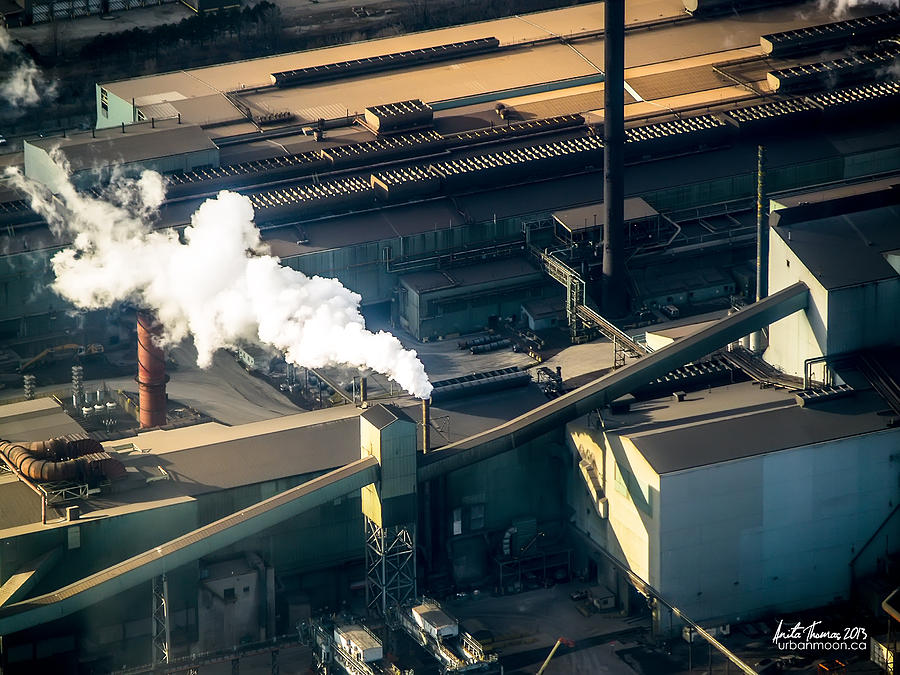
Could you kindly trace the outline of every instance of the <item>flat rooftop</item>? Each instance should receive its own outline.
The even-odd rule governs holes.
[[[606,214],[601,202],[571,209],[567,209],[553,213],[553,218],[572,233],[604,227]],[[659,213],[654,209],[641,197],[624,199],[624,222],[656,217]]]
[[[364,410],[347,405],[229,427],[215,422],[168,430],[154,430],[131,437],[102,443],[105,449],[124,463],[130,475],[114,489],[77,502],[84,516],[94,518],[115,516],[182,503],[213,492],[280,479],[298,478],[300,482],[360,459],[359,417]],[[489,395],[454,401],[447,407],[432,407],[433,419],[450,418],[451,427],[431,435],[435,447],[483,431],[542,404],[546,400],[536,386],[513,389],[504,397]],[[82,431],[50,398],[26,402],[0,406],[0,437],[21,440],[42,440],[61,434]],[[52,520],[45,526],[40,524],[40,499],[12,474],[0,475],[0,539],[66,523]],[[393,401],[398,417],[418,419],[418,404],[408,398]]]
[[[420,293],[450,289],[521,278],[528,279],[541,276],[541,271],[524,258],[510,258],[480,264],[435,271],[420,272],[402,275],[399,280],[411,289]]]
[[[100,85],[124,101],[134,100],[138,107],[180,112],[186,121],[201,124],[233,123],[246,126],[246,119],[225,96],[225,92],[240,92],[241,101],[258,114],[290,111],[303,122],[339,118],[363,112],[366,107],[416,98],[443,108],[474,103],[473,98],[504,100],[536,117],[562,113],[553,108],[580,108],[579,112],[601,108],[595,87],[586,91],[568,92],[573,87],[601,81],[604,53],[603,38],[591,37],[566,45],[555,38],[602,31],[603,6],[602,2],[400,36],[107,83]],[[812,1],[802,7],[772,8],[752,13],[752,18],[731,15],[703,21],[688,19],[679,0],[637,0],[626,5],[626,25],[633,27],[655,21],[677,19],[652,31],[633,31],[627,37],[626,66],[634,71],[626,73],[630,100],[650,112],[643,100],[687,96],[683,103],[699,105],[719,100],[746,97],[748,92],[716,74],[709,63],[684,63],[679,77],[672,77],[653,65],[716,54],[720,60],[762,56],[759,35],[827,22],[831,15]],[[521,47],[444,62],[295,87],[277,88],[270,86],[270,73],[316,66],[475,39],[495,36],[503,47]],[[539,92],[539,85],[565,81],[550,92]],[[568,97],[579,96],[584,100],[560,102],[560,90]],[[696,100],[697,92],[707,92]]]
[[[900,248],[900,206],[893,205],[789,224],[771,229],[797,256],[823,287],[829,290],[886,280],[900,278],[900,271],[892,265],[888,258],[892,252],[896,257]]]
[[[854,395],[802,408],[786,390],[761,388],[755,383],[747,382],[689,393],[681,403],[670,396],[634,403],[628,413],[620,414],[603,413],[607,431],[628,438],[642,454],[657,473],[665,474],[848,437],[886,430],[889,417],[878,414],[888,408],[885,402],[872,390],[857,391]]]
[[[65,412],[61,405],[51,398],[44,397],[10,404],[0,405],[0,439],[21,442],[38,441],[71,434],[84,434],[83,428]]]
[[[179,124],[177,120],[163,120],[126,125],[124,134],[120,127],[84,132],[70,133],[66,137],[56,136],[30,140],[25,142],[48,153],[56,147],[63,153],[73,170],[92,169],[112,163],[130,163],[208,150],[217,151],[217,147],[199,125]]]

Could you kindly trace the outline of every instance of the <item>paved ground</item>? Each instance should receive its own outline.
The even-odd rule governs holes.
[[[577,611],[575,603],[568,598],[570,592],[582,587],[573,583],[501,597],[482,596],[476,599],[470,598],[447,603],[448,609],[457,616],[468,631],[490,630],[493,634],[504,664],[508,661],[519,671],[534,673],[560,635],[574,641],[575,649],[562,650],[547,669],[546,673],[634,675],[634,671],[614,653],[625,646],[611,636],[639,628],[640,624],[625,621],[615,613],[598,613],[586,618]]]
[[[193,408],[225,424],[236,425],[292,414],[301,411],[278,391],[262,380],[251,375],[242,368],[228,352],[220,351],[214,355],[212,368],[201,370],[196,365],[193,346],[181,346],[170,350],[170,355],[178,364],[178,369],[171,372],[167,390],[169,397]],[[85,390],[90,391],[105,383],[111,390],[119,389],[136,391],[137,386],[133,378],[129,376],[99,380],[85,380]],[[37,388],[38,395],[69,389],[66,385],[51,385]],[[21,388],[3,389],[1,401],[22,396]]]

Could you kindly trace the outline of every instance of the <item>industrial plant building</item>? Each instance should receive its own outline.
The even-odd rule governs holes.
[[[615,252],[609,253],[611,213],[602,182],[611,144],[604,122],[604,6],[593,4],[400,37],[97,85],[97,130],[27,143],[24,174],[53,188],[52,155],[66,156],[77,188],[101,193],[111,171],[151,168],[166,174],[169,192],[153,228],[181,228],[205,199],[225,188],[248,196],[264,241],[284,265],[311,275],[335,277],[362,297],[362,305],[420,343],[454,341],[471,350],[501,339],[539,361],[551,334],[570,343],[610,340],[617,367],[568,384],[546,367],[544,394],[519,370],[482,372],[436,383],[433,403],[335,392],[352,403],[233,427],[214,421],[180,427],[166,411],[164,362],[145,314],[137,321],[142,430],[123,434],[86,433],[78,409],[46,398],[0,406],[0,542],[0,626],[3,666],[13,672],[48,669],[190,666],[190,657],[299,632],[319,662],[383,664],[382,635],[358,617],[332,626],[321,615],[348,602],[382,618],[451,672],[497,665],[430,595],[477,589],[502,595],[520,592],[528,578],[548,583],[582,577],[622,613],[650,603],[654,636],[744,622],[852,599],[897,551],[900,490],[894,464],[900,433],[900,234],[900,82],[885,70],[879,39],[900,33],[900,15],[869,8],[840,23],[815,4],[770,3],[750,15],[704,12],[712,4],[663,1],[625,5],[624,192]],[[0,342],[25,360],[64,342],[112,344],[131,339],[131,313],[117,309],[73,317],[48,287],[50,257],[67,244],[10,188],[0,203]],[[625,308],[616,315],[603,300],[613,253]],[[871,56],[852,66],[821,50],[835,46]],[[238,357],[249,367],[262,359],[250,348]],[[452,437],[435,433],[438,419],[453,429]]]

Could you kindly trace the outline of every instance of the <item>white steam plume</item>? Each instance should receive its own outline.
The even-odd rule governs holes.
[[[830,10],[833,17],[838,20],[847,19],[851,9],[858,7],[877,6],[888,10],[900,8],[900,0],[818,0],[818,6],[820,10]]]
[[[45,83],[43,76],[35,64],[11,39],[6,29],[0,26],[0,102],[13,108],[18,108],[35,105],[42,100],[42,91],[44,96],[52,96],[55,89],[55,85]]]
[[[31,196],[32,207],[57,230],[75,238],[72,246],[54,255],[52,263],[56,277],[52,288],[79,308],[101,308],[126,300],[155,311],[171,342],[193,335],[201,368],[210,365],[214,350],[248,342],[270,345],[284,352],[289,362],[308,367],[344,364],[385,374],[415,396],[428,397],[433,389],[414,350],[404,350],[397,338],[388,333],[367,331],[359,311],[360,296],[343,287],[337,280],[308,276],[280,265],[278,259],[269,255],[253,223],[253,207],[247,198],[227,190],[201,204],[181,238],[171,229],[152,230],[147,222],[165,197],[162,176],[146,170],[138,180],[117,178],[101,200],[75,191],[57,157],[59,175],[50,190],[10,171],[14,184]]]

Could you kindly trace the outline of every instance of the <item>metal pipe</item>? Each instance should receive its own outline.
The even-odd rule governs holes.
[[[138,362],[138,371],[137,380],[139,388],[140,428],[163,426],[166,422],[166,396],[165,385],[168,380],[165,370],[165,359],[162,349],[157,345],[161,332],[161,327],[152,316],[144,312],[139,312],[137,316]]]
[[[430,412],[431,398],[421,400],[422,420],[422,453],[428,453],[430,448]]]
[[[367,377],[364,376],[360,378],[359,389],[359,399],[361,407],[366,407],[367,403],[368,390],[367,383]]]
[[[766,176],[766,155],[764,145],[758,145],[757,204],[757,245],[756,278],[756,302],[760,301],[768,295],[768,265],[769,231],[767,219]],[[763,345],[763,332],[761,328],[750,336],[750,350],[755,353],[759,352]]]
[[[604,76],[604,171],[603,206],[605,219],[602,268],[603,282],[602,311],[608,316],[619,316],[624,310],[622,291],[619,281],[622,252],[620,240],[622,232],[624,216],[624,81],[625,23],[624,0],[608,0],[604,5],[604,47],[605,51]]]

